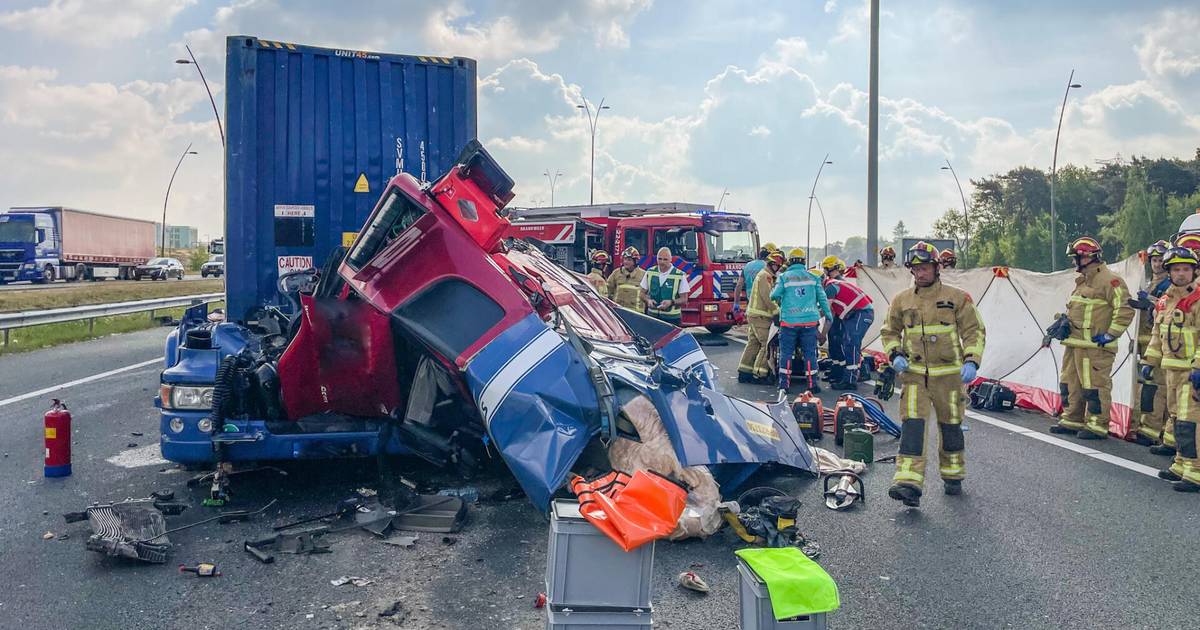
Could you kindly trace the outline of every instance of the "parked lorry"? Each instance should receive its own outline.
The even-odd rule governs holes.
[[[616,308],[524,240],[506,238],[510,224],[500,211],[513,196],[511,180],[479,144],[466,136],[457,155],[448,149],[474,130],[474,63],[326,50],[232,36],[228,42],[230,87],[226,248],[228,317],[210,319],[205,305],[190,308],[167,339],[159,393],[161,451],[168,460],[191,465],[408,453],[466,474],[504,462],[536,505],[544,510],[584,450],[639,435],[635,424],[652,415],[670,437],[660,441],[682,467],[719,467],[721,488],[733,488],[762,462],[777,462],[814,473],[816,465],[785,400],[769,405],[741,401],[717,392],[711,366],[693,336],[651,317]],[[358,123],[382,110],[401,119],[405,145],[418,144],[442,176],[425,183],[426,162],[404,161],[403,171],[372,187],[376,198],[359,224],[351,218],[359,203],[354,168],[337,168],[331,181],[308,179],[335,153],[357,146],[368,174],[379,173],[375,127]],[[275,268],[278,256],[315,256],[319,250],[278,243],[307,228],[314,244],[332,244],[319,267]],[[306,111],[318,113],[306,122],[341,141],[313,144],[290,161],[276,157],[312,134],[277,117]],[[279,206],[312,206],[309,227],[280,225]],[[329,82],[314,92],[288,85],[315,67]],[[365,111],[333,111],[331,102],[354,103]],[[243,229],[245,223],[273,226],[264,233]],[[372,95],[355,101],[339,90]],[[407,84],[421,89],[401,98]],[[435,97],[426,87],[447,90]]]
[[[0,215],[0,283],[23,281],[44,283],[59,279],[72,280],[130,279],[136,267],[145,263],[155,255],[155,226],[154,222],[63,207],[15,207]]]
[[[687,275],[692,287],[688,302],[682,310],[682,326],[702,326],[717,334],[728,331],[736,323],[732,298],[741,271],[759,249],[756,223],[746,214],[714,211],[711,206],[672,202],[640,204],[614,204],[510,209],[507,214],[512,220],[509,236],[536,240],[543,244],[557,263],[584,274],[592,251],[599,249],[608,252],[617,266],[626,247],[635,247],[641,255],[639,266],[648,268],[656,263],[656,250],[665,246],[673,252],[673,265]]]

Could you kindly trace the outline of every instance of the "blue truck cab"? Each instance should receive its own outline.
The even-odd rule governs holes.
[[[61,245],[58,237],[59,233],[53,213],[14,210],[0,215],[0,283],[22,281],[45,282],[53,279],[53,269],[60,264]]]

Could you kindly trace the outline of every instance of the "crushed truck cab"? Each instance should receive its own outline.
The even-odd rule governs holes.
[[[204,308],[192,309],[168,339],[159,400],[162,411],[162,452],[168,460],[187,463],[252,461],[373,455],[381,450],[411,453],[441,467],[472,473],[500,457],[537,507],[545,510],[586,448],[639,439],[628,409],[648,409],[666,430],[674,456],[683,467],[708,467],[731,488],[759,463],[776,462],[814,473],[815,461],[787,405],[745,402],[716,391],[711,367],[695,339],[685,331],[607,302],[576,274],[553,261],[533,245],[508,237],[510,225],[501,211],[512,197],[512,181],[482,147],[472,140],[446,174],[428,185],[403,172],[390,180],[352,245],[331,254],[320,269],[283,275],[277,288],[294,311],[275,308],[245,322],[209,322]]]

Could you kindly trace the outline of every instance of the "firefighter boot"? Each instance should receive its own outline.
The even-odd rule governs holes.
[[[1156,455],[1173,457],[1176,453],[1176,448],[1163,444],[1159,444],[1149,448],[1149,453]]]
[[[1159,478],[1169,482],[1177,482],[1182,480],[1182,477],[1174,472],[1168,468],[1158,471],[1157,475]]]
[[[914,486],[898,483],[891,486],[888,491],[889,497],[902,502],[905,506],[912,507],[919,507],[922,491]]]
[[[1076,436],[1078,439],[1085,440],[1100,440],[1107,439],[1107,435],[1100,435],[1086,429],[1077,431]]]
[[[1182,480],[1173,483],[1172,486],[1173,490],[1180,492],[1193,493],[1200,492],[1200,484],[1195,483],[1187,480]]]
[[[962,480],[954,480],[948,479],[944,481],[944,493],[947,495],[958,495],[962,494]]]

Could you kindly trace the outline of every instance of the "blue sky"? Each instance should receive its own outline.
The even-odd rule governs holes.
[[[600,122],[596,175],[597,201],[675,200],[714,203],[727,187],[729,207],[753,213],[770,240],[803,244],[808,191],[824,153],[831,155],[818,189],[832,241],[865,231],[867,42],[867,3],[861,0],[697,2],[635,0],[380,2],[340,3],[269,0],[5,0],[0,12],[0,206],[60,203],[154,219],[161,211],[162,195],[178,155],[190,141],[199,154],[186,161],[172,193],[169,222],[196,224],[202,235],[219,234],[223,194],[219,142],[206,96],[191,67],[173,64],[190,42],[221,99],[224,37],[235,34],[345,48],[472,57],[479,61],[480,136],[516,180],[519,205],[548,203],[547,169],[564,171],[555,194],[557,203],[587,202],[587,125],[574,105],[583,96],[612,104]],[[914,233],[923,233],[945,209],[960,206],[952,178],[938,168],[949,158],[970,194],[969,179],[1024,164],[1048,169],[1062,91],[1072,67],[1083,88],[1072,93],[1063,126],[1060,163],[1088,164],[1118,155],[1192,156],[1200,140],[1200,7],[1195,2],[883,0],[881,27],[881,117],[880,226],[885,235],[902,218]],[[820,222],[814,219],[814,246],[824,240]]]

